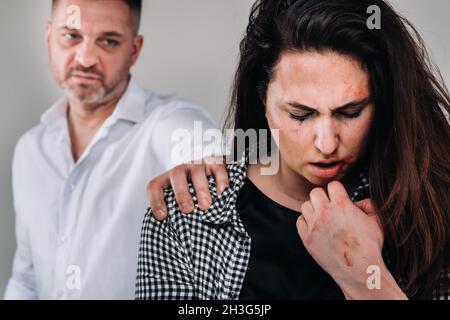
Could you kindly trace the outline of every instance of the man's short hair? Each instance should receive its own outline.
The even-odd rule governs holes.
[[[129,7],[132,14],[132,20],[134,32],[136,35],[139,31],[140,21],[141,20],[142,4],[142,0],[123,0]],[[58,1],[59,0],[52,0],[52,9],[54,8]]]

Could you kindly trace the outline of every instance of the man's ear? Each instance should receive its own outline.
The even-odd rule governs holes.
[[[137,61],[139,57],[143,47],[144,41],[144,37],[141,35],[136,35],[133,41],[133,49],[131,61],[131,62],[132,67]]]
[[[49,43],[51,34],[52,27],[52,23],[51,21],[47,21],[45,28],[46,35],[46,39],[47,47],[49,47]]]

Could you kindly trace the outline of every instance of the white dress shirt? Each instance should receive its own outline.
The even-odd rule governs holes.
[[[177,129],[194,130],[194,121],[202,121],[203,130],[216,127],[204,108],[174,97],[162,97],[143,89],[132,79],[127,90],[112,115],[107,119],[77,163],[73,159],[67,123],[67,103],[64,99],[57,103],[42,116],[41,123],[25,134],[17,144],[13,162],[13,187],[16,222],[17,246],[12,273],[5,295],[5,299],[133,299],[134,295],[141,226],[148,205],[146,187],[149,180],[179,163],[171,157],[171,150],[174,145],[170,135]],[[211,154],[217,150],[213,143],[207,143],[200,152],[191,154],[192,158],[199,158]]]

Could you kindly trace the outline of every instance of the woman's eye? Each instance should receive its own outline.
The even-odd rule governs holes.
[[[290,117],[295,120],[301,122],[302,122],[309,118],[312,114],[310,112],[309,114],[301,115],[290,114]]]
[[[359,110],[355,112],[338,112],[338,115],[346,118],[356,118],[361,114],[362,110],[361,108],[360,110]]]

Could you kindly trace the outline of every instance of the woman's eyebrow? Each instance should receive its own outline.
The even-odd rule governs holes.
[[[364,107],[370,103],[372,102],[372,100],[371,95],[367,97],[357,101],[353,101],[345,104],[334,109],[331,111],[341,111],[348,108],[355,107]],[[310,112],[317,111],[317,109],[311,107],[306,105],[295,102],[287,102],[288,105],[297,109],[300,109],[304,111],[308,111]]]
[[[332,111],[341,111],[344,109],[350,108],[353,107],[364,107],[371,103],[372,101],[372,100],[371,96],[370,96],[358,101],[353,101],[351,102],[336,108]]]

